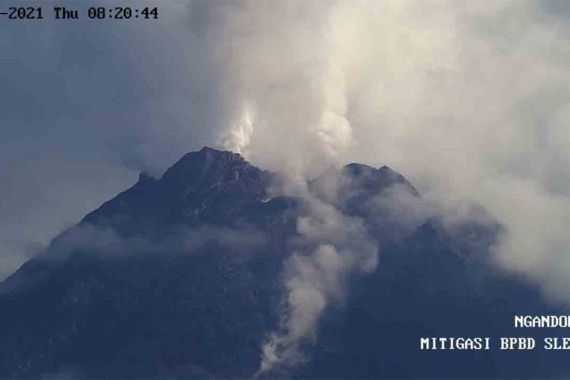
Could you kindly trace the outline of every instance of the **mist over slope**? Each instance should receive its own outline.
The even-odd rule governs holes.
[[[481,223],[452,223],[438,216],[405,178],[388,167],[375,168],[355,163],[339,169],[331,168],[308,182],[291,184],[283,175],[262,170],[233,153],[208,148],[186,154],[158,179],[142,174],[136,184],[87,215],[79,224],[56,237],[45,252],[32,259],[0,285],[0,378],[29,378],[63,376],[78,378],[220,378],[237,377],[352,378],[546,378],[569,374],[570,367],[561,352],[497,352],[419,351],[420,336],[511,336],[513,314],[557,314],[566,310],[545,303],[536,288],[521,279],[499,271],[490,264],[489,250],[502,230],[479,210]]]
[[[230,2],[210,1],[168,2],[160,5],[161,18],[150,23],[120,23],[95,25],[86,17],[72,26],[48,19],[40,23],[3,23],[0,38],[15,58],[2,61],[4,111],[1,117],[0,177],[4,185],[0,215],[6,221],[0,230],[1,279],[52,236],[132,181],[138,171],[159,174],[187,151],[210,145],[239,152],[251,162],[266,169],[287,171],[310,180],[331,164],[340,166],[353,161],[399,168],[426,197],[453,207],[464,200],[481,204],[506,230],[493,253],[498,264],[535,280],[549,297],[567,297],[570,241],[565,226],[570,224],[569,58],[570,4],[560,0],[435,1],[419,4],[415,1],[258,1],[238,0]]]

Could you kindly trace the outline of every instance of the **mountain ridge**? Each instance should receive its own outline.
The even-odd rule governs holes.
[[[308,183],[308,196],[276,194],[270,190],[276,175],[255,167],[236,154],[205,148],[185,155],[156,180],[142,173],[137,183],[87,215],[76,226],[55,237],[46,252],[32,259],[0,285],[0,374],[0,378],[34,378],[64,374],[78,378],[247,378],[258,372],[262,345],[287,314],[287,266],[293,256],[311,258],[303,240],[303,223],[322,223],[328,229],[329,216],[315,218],[310,208],[324,204],[343,216],[340,228],[362,228],[381,253],[378,266],[368,273],[350,273],[343,302],[327,304],[313,337],[301,341],[298,352],[306,359],[294,365],[279,367],[263,376],[301,378],[506,378],[554,377],[569,373],[566,359],[557,354],[496,352],[470,353],[418,352],[419,336],[497,335],[512,334],[510,323],[513,313],[554,313],[566,310],[545,303],[535,287],[491,266],[485,255],[499,233],[493,225],[466,225],[455,231],[446,230],[437,217],[403,218],[421,200],[417,191],[404,177],[387,167],[376,168],[354,163],[327,171]]]

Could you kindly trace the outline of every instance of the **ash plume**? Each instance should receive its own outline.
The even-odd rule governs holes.
[[[306,359],[300,349],[302,345],[314,342],[317,337],[319,321],[326,309],[332,306],[341,306],[348,290],[348,281],[352,275],[364,274],[373,271],[378,263],[378,243],[368,232],[362,221],[358,218],[347,216],[332,205],[309,195],[308,213],[299,218],[297,224],[298,237],[296,243],[297,248],[285,262],[283,271],[285,299],[280,324],[276,330],[271,332],[263,345],[261,363],[256,376],[262,375],[276,368],[288,368],[301,363]]]
[[[567,268],[569,239],[564,230],[570,213],[568,106],[570,81],[567,74],[570,64],[566,40],[570,27],[552,9],[557,8],[549,2],[507,0],[489,3],[445,1],[420,4],[411,1],[247,2],[213,6],[211,22],[213,40],[218,43],[214,61],[220,65],[226,95],[222,104],[228,129],[219,142],[245,152],[248,159],[265,167],[287,171],[300,182],[331,164],[358,161],[378,166],[386,164],[406,174],[425,196],[449,210],[462,202],[481,204],[506,230],[493,250],[497,265],[525,274],[543,287],[546,296],[566,302]],[[256,113],[244,129],[244,104]]]
[[[570,29],[543,2],[507,0],[489,3],[445,1],[420,4],[411,1],[251,2],[212,5],[209,14],[210,39],[217,45],[212,61],[218,65],[225,94],[220,105],[224,119],[215,127],[224,130],[217,141],[225,147],[241,150],[255,164],[287,172],[299,184],[333,164],[356,161],[397,168],[419,187],[420,192],[444,210],[452,210],[464,202],[481,204],[506,231],[493,249],[496,265],[520,272],[539,283],[548,297],[566,302],[569,237],[563,227],[569,224],[570,206],[568,108],[570,81],[567,74],[570,64],[566,39]],[[273,353],[285,352],[290,341],[278,334],[265,357],[268,364]],[[289,268],[303,264],[319,273],[319,265],[306,253]],[[321,305],[312,311],[319,315],[331,296],[320,292]],[[322,245],[342,250],[324,239]]]
[[[569,303],[568,291],[570,203],[570,88],[569,7],[565,2],[521,0],[479,1],[349,1],[302,1],[170,2],[162,6],[166,16],[154,24],[122,23],[108,29],[78,22],[75,28],[45,22],[27,25],[26,34],[15,23],[4,24],[0,39],[23,59],[3,61],[5,111],[3,116],[2,182],[14,184],[3,189],[2,219],[13,221],[2,230],[0,249],[13,252],[12,239],[44,242],[59,229],[125,186],[137,168],[156,173],[186,151],[214,143],[243,153],[255,165],[288,173],[293,189],[334,163],[362,162],[375,166],[388,165],[407,175],[425,197],[448,210],[465,201],[482,205],[505,230],[493,251],[496,264],[534,280],[554,300]],[[352,246],[300,228],[300,234],[313,243],[289,262],[285,279],[304,278],[300,266],[321,273],[320,255],[352,257]],[[337,293],[319,290],[324,303],[311,312],[318,316]],[[275,350],[279,354],[298,344],[292,338]],[[323,212],[317,206],[309,218],[320,221]],[[359,272],[358,265],[342,260],[349,271]],[[345,269],[331,272],[333,278],[346,276]],[[109,74],[120,75],[123,80],[109,83]],[[110,177],[117,181],[101,186],[99,180]],[[115,54],[118,42],[125,48],[123,56]],[[23,260],[21,256],[10,263],[11,271]],[[52,151],[58,152],[55,160],[34,159],[52,156]],[[35,89],[34,101],[30,103],[29,88]],[[452,217],[471,219],[470,213]],[[311,233],[323,239],[317,243]]]

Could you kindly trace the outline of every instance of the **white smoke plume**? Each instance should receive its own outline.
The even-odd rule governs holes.
[[[285,263],[284,275],[286,295],[285,310],[278,330],[272,332],[262,348],[262,358],[258,375],[265,373],[278,366],[289,367],[300,363],[304,358],[300,350],[302,344],[313,341],[316,337],[319,320],[326,308],[332,305],[341,305],[344,299],[350,274],[368,273],[375,269],[378,263],[377,242],[369,236],[365,227],[359,219],[344,215],[333,206],[309,196],[311,209],[307,216],[299,218],[297,227],[300,247]]]
[[[495,251],[498,264],[526,274],[543,286],[547,295],[567,301],[570,235],[565,232],[570,213],[570,44],[570,3],[556,0],[441,0],[254,1],[168,2],[161,6],[162,17],[155,23],[125,23],[109,28],[92,28],[92,22],[79,22],[74,30],[49,21],[28,26],[24,35],[17,24],[4,24],[0,39],[14,49],[11,54],[22,59],[4,61],[5,73],[20,72],[19,81],[4,81],[3,94],[8,103],[3,118],[2,182],[14,184],[4,188],[3,218],[14,222],[4,225],[1,245],[5,276],[28,255],[18,242],[30,240],[44,245],[54,233],[125,186],[135,174],[125,166],[158,173],[187,151],[214,143],[238,151],[263,168],[293,171],[300,181],[332,163],[361,162],[376,166],[387,165],[403,173],[426,196],[451,205],[460,199],[482,204],[505,228],[504,239]],[[28,88],[34,88],[42,102],[35,102],[29,113]],[[55,160],[37,160],[36,155],[47,156],[46,149],[59,152]],[[110,73],[119,74],[124,80],[103,85]],[[126,46],[125,54],[113,54],[118,42]],[[99,182],[110,172],[112,181],[101,188]],[[60,72],[40,78],[27,73]],[[92,45],[101,47],[95,60]],[[8,264],[9,253],[20,251]],[[55,127],[46,135],[45,124]],[[50,186],[36,187],[37,180]],[[80,114],[82,128],[76,128]]]
[[[223,69],[227,98],[224,104],[229,119],[239,119],[244,98],[254,106],[256,116],[245,145],[248,158],[261,166],[296,172],[301,178],[334,162],[358,161],[374,165],[387,164],[405,174],[426,196],[446,205],[465,200],[481,204],[507,231],[494,253],[498,264],[526,274],[542,285],[547,295],[567,301],[570,236],[564,229],[570,222],[570,75],[569,23],[551,10],[561,6],[554,2],[507,0],[489,2],[431,1],[244,2],[217,6],[212,22],[217,47],[217,60]],[[244,139],[236,138],[233,144],[239,146]]]
[[[6,252],[17,249],[5,239],[21,232],[23,224],[38,233],[44,242],[53,231],[43,227],[68,222],[102,200],[97,178],[109,177],[126,179],[106,188],[110,195],[127,184],[125,168],[112,165],[116,151],[131,165],[157,173],[186,150],[213,143],[240,152],[260,167],[285,171],[293,178],[292,190],[331,164],[358,162],[379,166],[386,164],[407,176],[426,198],[448,210],[463,201],[481,204],[506,230],[494,251],[497,264],[527,275],[543,287],[546,296],[569,303],[570,241],[570,157],[570,4],[555,0],[439,0],[253,1],[169,2],[161,5],[161,19],[154,23],[125,23],[94,30],[91,23],[71,29],[46,22],[26,26],[27,35],[15,24],[7,23],[0,38],[14,47],[15,60],[5,60],[5,73],[19,72],[18,81],[4,81],[6,110],[3,121],[3,183],[14,184],[5,188],[4,198],[21,200],[3,203],[6,234],[0,245]],[[294,283],[305,284],[303,270],[322,272],[320,256],[361,257],[341,242],[323,236],[289,262],[286,278]],[[318,321],[321,310],[335,300],[335,281],[319,280],[323,305],[316,301],[310,321]],[[342,270],[330,269],[330,278],[344,278],[348,273],[361,271],[348,260]],[[291,338],[275,347],[278,358],[303,339]],[[291,326],[292,304],[282,327],[311,337],[311,328],[295,330]],[[428,208],[418,214],[415,205],[406,218],[415,223],[433,211]],[[118,69],[123,81],[101,86]],[[48,148],[59,153],[54,160],[39,160]],[[115,53],[118,35],[126,49],[120,58]],[[28,89],[33,87],[40,102],[29,102]],[[104,54],[92,55],[94,43]],[[26,75],[58,71],[61,75]],[[300,234],[310,241],[312,235],[300,229]],[[319,210],[309,217],[320,221]],[[107,140],[117,142],[108,151]]]
[[[358,161],[378,166],[386,164],[405,174],[427,198],[449,209],[463,201],[481,204],[505,229],[504,239],[495,247],[496,264],[524,273],[541,285],[547,296],[570,303],[567,272],[570,268],[570,235],[565,232],[570,222],[570,50],[567,39],[570,34],[570,24],[550,13],[554,3],[522,0],[478,1],[348,1],[323,2],[289,1],[219,3],[213,6],[210,29],[216,50],[214,60],[220,67],[225,97],[222,105],[225,125],[231,127],[220,140],[223,145],[244,152],[249,160],[266,168],[284,170],[300,182],[331,164]],[[277,334],[265,349],[264,366],[281,361],[311,329],[288,326],[302,310],[307,310],[306,325],[314,326],[319,315],[333,297],[327,287],[329,280],[318,280],[311,298],[314,302],[296,310],[295,295],[289,300],[291,313],[284,323],[289,335]],[[309,282],[304,277],[325,278],[319,256],[343,257],[343,249],[323,239],[310,254],[297,255],[288,266],[288,287]],[[244,103],[256,113],[244,124]],[[334,269],[332,278],[345,272]],[[347,271],[354,270],[352,264],[345,265]]]
[[[245,153],[248,159],[265,162],[266,167],[284,169],[302,175],[305,169],[317,166],[319,171],[325,162],[335,162],[339,154],[352,144],[352,129],[347,118],[348,107],[347,94],[346,61],[343,47],[338,45],[328,16],[333,3],[292,1],[288,2],[247,2],[223,4],[214,9],[212,17],[216,26],[213,30],[215,44],[218,48],[215,59],[223,68],[227,97],[224,102],[226,118],[223,122],[231,126],[222,136],[219,142],[222,147],[237,149]]]
[[[248,149],[253,131],[255,116],[250,106],[243,106],[242,113],[239,118],[231,128],[225,131],[219,144],[225,149],[233,152],[242,154],[243,156],[247,156],[249,152]]]
[[[222,36],[219,40],[223,47],[219,58],[228,74],[227,80],[235,94],[228,104],[239,104],[240,100],[247,99],[250,107],[256,110],[254,119],[244,123],[244,115],[250,112],[246,109],[231,109],[228,115],[236,115],[239,122],[229,121],[232,126],[222,137],[222,146],[239,150],[254,161],[262,160],[268,167],[284,169],[293,183],[286,184],[289,190],[302,191],[307,178],[338,160],[338,156],[352,144],[352,129],[347,117],[348,109],[346,68],[349,39],[343,47],[338,44],[335,28],[329,16],[333,3],[317,2],[247,2],[239,5],[234,4],[220,10]],[[341,302],[347,276],[354,272],[374,269],[376,257],[375,247],[357,222],[341,214],[332,206],[312,198],[305,189],[304,197],[311,200],[311,214],[298,221],[298,230],[305,247],[294,253],[286,263],[284,272],[286,297],[281,324],[278,330],[271,333],[263,348],[259,375],[277,366],[290,366],[302,359],[299,346],[315,336],[321,314],[331,303]]]

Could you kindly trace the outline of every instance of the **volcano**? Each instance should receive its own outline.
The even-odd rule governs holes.
[[[73,378],[249,378],[258,372],[263,344],[282,322],[286,297],[283,267],[299,245],[299,221],[310,212],[311,199],[317,199],[362,225],[377,246],[378,264],[370,271],[349,277],[342,302],[328,304],[319,319],[318,328],[299,345],[299,361],[264,372],[261,377],[320,379],[329,378],[557,378],[570,374],[570,366],[565,353],[539,350],[504,351],[496,345],[489,350],[420,350],[421,337],[485,337],[536,336],[538,343],[550,330],[513,330],[513,316],[568,314],[568,309],[546,303],[533,285],[491,265],[491,249],[503,233],[497,223],[464,222],[450,227],[435,215],[420,217],[421,196],[407,179],[386,166],[377,168],[355,163],[329,170],[306,184],[306,195],[280,193],[281,175],[260,169],[234,153],[207,148],[186,154],[157,179],[142,173],[137,183],[84,217],[79,223],[54,238],[50,245],[0,284],[0,378],[47,378],[63,376]]]

